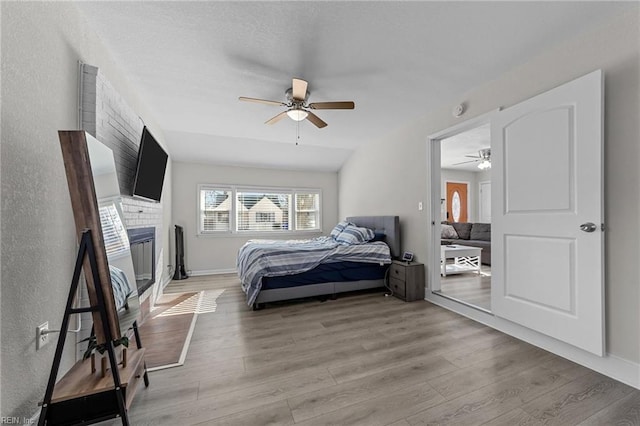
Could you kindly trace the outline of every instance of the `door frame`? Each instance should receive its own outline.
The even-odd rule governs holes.
[[[493,117],[501,108],[497,109],[480,115],[430,135],[427,139],[427,166],[429,171],[427,186],[428,191],[427,198],[427,223],[431,225],[427,227],[427,284],[426,293],[432,293],[441,289],[440,273],[440,215],[441,185],[441,140],[489,123]],[[470,190],[466,196],[470,198]],[[439,294],[434,296],[445,298]]]
[[[448,183],[452,183],[465,184],[467,187],[467,194],[466,198],[467,210],[467,221],[468,223],[471,215],[471,182],[467,181],[457,180],[447,180],[443,183],[445,183],[445,193],[446,191],[446,187]],[[448,201],[446,194],[441,194],[445,201],[445,212],[446,210],[446,205],[448,205]]]
[[[604,357],[594,355],[574,346],[507,320],[497,317],[490,313],[470,307],[446,297],[438,293],[433,293],[434,283],[440,286],[440,255],[439,251],[440,239],[440,140],[490,121],[492,116],[502,109],[492,111],[427,136],[426,145],[427,182],[426,205],[427,223],[432,226],[426,226],[427,256],[425,263],[427,270],[427,285],[425,293],[425,300],[499,331],[539,347],[636,388],[640,390],[640,366],[633,362],[608,354]]]

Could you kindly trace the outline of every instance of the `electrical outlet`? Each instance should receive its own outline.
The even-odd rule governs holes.
[[[48,331],[49,329],[49,325],[48,321],[40,325],[41,326],[36,327],[36,350],[38,350],[48,344],[49,340],[49,334],[47,333],[43,333],[43,331]]]

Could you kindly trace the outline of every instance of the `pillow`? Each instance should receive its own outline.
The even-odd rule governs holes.
[[[384,242],[386,238],[386,234],[385,233],[375,232],[374,230],[374,235],[373,239],[370,240],[370,242],[382,241]]]
[[[352,224],[348,224],[339,235],[334,239],[338,242],[346,245],[359,244],[364,243],[374,238],[375,234],[372,230],[368,228],[358,227]]]
[[[472,224],[470,223],[463,223],[455,222],[451,224],[454,228],[457,234],[459,239],[469,240],[470,239],[470,235]]]
[[[441,238],[446,239],[458,239],[458,235],[456,231],[453,226],[445,224],[441,225]]]
[[[471,229],[470,235],[470,239],[473,240],[491,241],[491,223],[474,223]]]
[[[341,221],[333,228],[330,234],[330,236],[335,240],[338,236],[344,229],[348,224],[349,226],[349,222],[345,221]]]

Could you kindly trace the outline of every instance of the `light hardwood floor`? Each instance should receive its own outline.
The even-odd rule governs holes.
[[[484,309],[491,312],[491,267],[487,265],[481,265],[481,275],[474,273],[469,273],[450,275],[446,277],[441,277],[441,293],[456,299]]]
[[[168,292],[208,290],[197,324],[185,366],[150,373],[151,387],[139,390],[130,412],[131,425],[346,425],[350,424],[403,426],[420,424],[487,425],[640,425],[640,391],[424,301],[406,303],[378,292],[344,296],[322,303],[317,301],[276,305],[255,313],[246,307],[236,276],[194,277],[170,284]]]

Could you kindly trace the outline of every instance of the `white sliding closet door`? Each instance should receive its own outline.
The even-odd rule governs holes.
[[[602,71],[595,71],[585,76],[499,112],[492,121],[492,242],[492,311],[496,315],[602,356],[604,351],[603,230],[603,178],[602,174],[603,128],[603,96]]]

